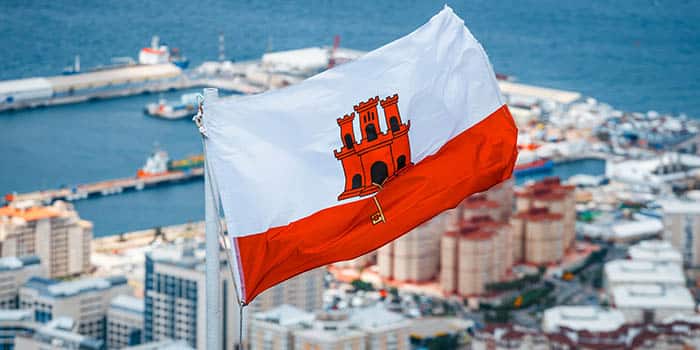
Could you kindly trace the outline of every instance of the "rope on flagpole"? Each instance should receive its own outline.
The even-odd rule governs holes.
[[[211,199],[213,202],[216,214],[216,227],[217,235],[221,241],[219,247],[223,244],[224,248],[227,248],[225,243],[229,242],[221,221],[220,214],[222,212],[221,207],[218,190],[218,186],[207,161],[207,149],[205,139],[208,137],[206,128],[203,122],[203,108],[204,96],[197,94],[198,112],[192,119],[196,124],[202,136],[202,141],[205,158],[205,182],[208,188],[206,189],[211,195]],[[247,304],[242,298],[236,286],[237,282],[231,255],[227,251],[225,255],[231,280],[234,285],[234,292],[239,305],[239,339],[238,348],[243,350],[243,324],[244,320],[243,313],[243,309]],[[229,248],[233,249],[233,245]],[[218,297],[216,302],[218,305]]]

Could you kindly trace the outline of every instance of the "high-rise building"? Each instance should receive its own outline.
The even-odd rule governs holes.
[[[487,284],[503,280],[512,264],[512,260],[507,257],[511,252],[511,233],[510,225],[494,221],[491,216],[482,216],[480,217],[473,217],[468,221],[463,222],[460,230],[446,232],[442,237],[441,250],[441,263],[440,284],[444,292],[449,294],[454,293],[465,296],[485,293]]]
[[[18,302],[19,288],[27,282],[31,277],[36,276],[41,277],[45,276],[45,271],[41,265],[38,256],[25,256],[21,257],[10,257],[0,258],[0,309],[14,309],[18,308]]]
[[[130,288],[125,277],[117,276],[105,278],[85,278],[73,281],[63,282],[57,280],[34,277],[30,278],[19,290],[20,308],[33,310],[35,321],[43,324],[59,317],[67,317],[75,321],[77,332],[88,337],[100,340],[105,340],[106,318],[107,311],[110,301],[117,295],[130,293]]]
[[[144,316],[144,301],[142,299],[127,295],[117,295],[110,303],[107,313],[107,334],[106,341],[107,349],[121,349],[125,347],[138,345],[142,343],[142,336]]]
[[[664,227],[663,236],[664,240],[670,242],[674,247],[680,251],[683,256],[684,265],[691,267],[696,267],[700,266],[700,201],[682,200],[665,200],[658,203],[662,206]]]
[[[558,177],[550,177],[534,183],[516,191],[516,204],[517,212],[521,213],[525,213],[534,208],[547,208],[550,213],[562,215],[562,226],[559,234],[562,235],[562,243],[565,250],[569,248],[573,243],[575,239],[575,228],[576,218],[574,186],[568,185],[563,185]]]
[[[204,248],[202,243],[188,240],[172,244],[165,244],[155,248],[146,255],[145,276],[144,342],[150,342],[168,339],[184,340],[191,346],[197,349],[205,349],[206,322],[205,317],[205,287]],[[245,314],[263,311],[282,304],[290,304],[308,311],[313,311],[321,308],[325,269],[319,268],[297,276],[265,291],[243,310]],[[226,332],[222,332],[222,343],[232,350],[238,342],[239,318],[239,308],[226,263],[225,253],[221,252],[221,304],[223,318],[221,323]]]
[[[513,217],[511,221],[513,229],[513,260],[517,262],[520,261],[539,265],[559,262],[563,258],[565,251],[565,243],[566,235],[563,235],[563,215],[549,212],[548,208],[545,207],[541,208],[531,208],[524,212],[520,212]]]
[[[30,255],[38,255],[49,277],[54,278],[77,276],[90,270],[90,246],[92,238],[92,223],[80,219],[77,213],[70,204],[58,201],[50,206],[6,206],[0,208],[0,256],[4,257],[13,256],[18,257]]]
[[[438,216],[414,229],[379,249],[377,258],[381,277],[398,281],[415,282],[429,281],[438,275],[440,259],[439,253],[440,247],[440,238],[444,229],[443,216]]]

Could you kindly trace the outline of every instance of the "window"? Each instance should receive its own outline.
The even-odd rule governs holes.
[[[362,185],[362,176],[359,174],[355,174],[352,179],[352,189],[356,189],[361,187]]]
[[[390,119],[390,127],[392,132],[396,132],[399,131],[400,127],[398,122],[398,118],[394,116],[393,115]]]
[[[402,155],[397,158],[397,169],[401,169],[405,167],[406,165],[406,157],[403,155]]]
[[[353,149],[354,145],[354,141],[352,136],[349,134],[345,134],[344,138],[345,146],[348,149]]]
[[[377,133],[376,128],[374,124],[368,124],[365,128],[366,135],[367,139],[367,141],[372,141],[376,139],[377,139]]]

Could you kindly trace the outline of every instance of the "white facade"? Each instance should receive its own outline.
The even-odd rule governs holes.
[[[676,286],[681,287],[685,286],[685,277],[681,268],[678,264],[670,263],[662,263],[646,261],[632,260],[616,260],[605,263],[604,272],[604,279],[607,290],[613,287],[621,285],[651,284],[659,284],[665,286]]]
[[[20,258],[14,257],[10,257],[0,258],[0,309],[14,309],[18,308],[17,299],[19,292],[19,288],[29,280],[32,276],[45,277],[45,269],[41,266],[39,258],[35,256],[25,256]]]
[[[75,321],[75,329],[81,334],[96,339],[103,340],[105,336],[105,319],[110,301],[117,295],[130,293],[130,288],[127,284],[126,278],[122,277],[96,278],[85,278],[68,282],[63,282],[35,277],[30,279],[19,291],[20,308],[34,310],[36,322],[45,323],[61,317],[67,317]]]
[[[575,330],[584,330],[592,332],[608,332],[616,330],[625,323],[625,318],[622,312],[614,309],[606,310],[596,306],[559,306],[545,310],[542,323],[543,330],[548,333],[557,332],[563,327]]]
[[[669,242],[682,253],[684,264],[691,266],[700,266],[700,202],[694,201],[688,201],[674,200],[672,201],[661,201],[658,203],[662,206],[664,226],[663,236],[664,240]]]
[[[107,330],[106,343],[107,349],[121,349],[127,346],[138,345],[142,343],[142,336],[144,317],[144,300],[126,295],[119,295],[112,300],[107,311]]]
[[[628,248],[628,255],[632,260],[665,263],[675,263],[681,266],[683,261],[681,253],[668,241],[654,240],[644,240]]]
[[[623,312],[628,323],[661,321],[675,314],[691,314],[695,312],[696,305],[692,296],[687,288],[678,286],[670,287],[666,287],[655,284],[639,284],[635,285],[621,285],[613,287],[611,290],[612,301],[615,308]]]

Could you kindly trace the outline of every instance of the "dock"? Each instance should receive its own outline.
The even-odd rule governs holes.
[[[176,171],[142,177],[130,177],[97,182],[80,185],[72,188],[65,188],[46,190],[24,193],[12,193],[5,196],[5,202],[38,201],[44,203],[50,203],[56,200],[74,201],[93,197],[106,196],[132,191],[139,191],[146,188],[198,179],[203,177],[204,171],[200,166],[199,168],[193,168],[188,171]]]

